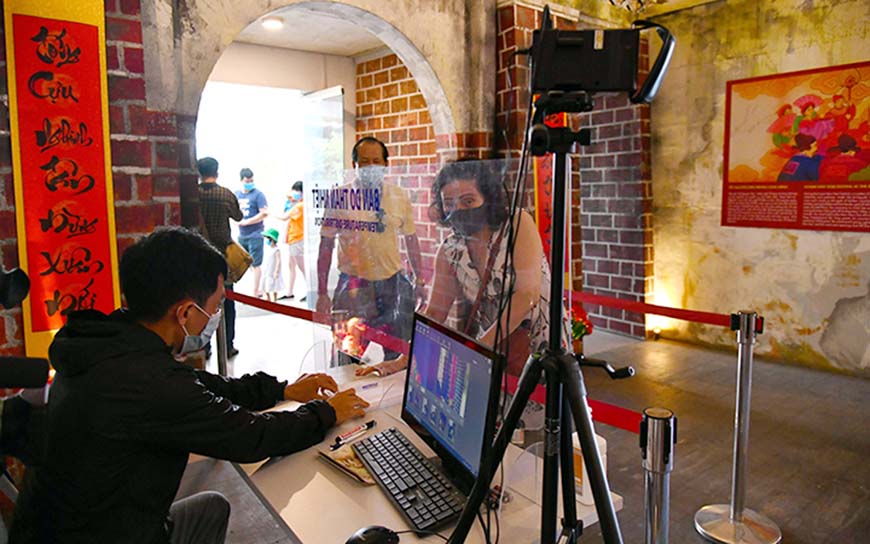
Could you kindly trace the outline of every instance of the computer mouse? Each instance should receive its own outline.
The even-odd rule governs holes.
[[[394,531],[386,527],[373,525],[361,528],[352,535],[346,542],[346,544],[397,544],[399,541],[399,535]]]

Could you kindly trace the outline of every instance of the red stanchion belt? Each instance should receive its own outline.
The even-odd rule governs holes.
[[[642,414],[628,409],[587,398],[588,403],[592,411],[593,420],[637,434],[639,433]],[[538,385],[534,390],[530,397],[531,400],[543,405],[546,399],[546,388],[542,385]],[[507,391],[512,394],[517,390],[518,384],[518,378],[514,376],[506,375]]]
[[[571,292],[572,303],[586,302],[635,312],[659,315],[682,320],[721,326],[731,328],[731,319],[730,315],[673,308],[640,302],[621,299],[585,292]]]

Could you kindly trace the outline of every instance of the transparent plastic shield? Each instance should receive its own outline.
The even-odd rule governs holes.
[[[308,196],[307,209],[314,226],[306,231],[307,246],[318,248],[314,261],[312,284],[321,287],[315,308],[332,326],[336,349],[350,357],[339,355],[339,363],[359,361],[368,350],[367,364],[378,364],[381,351],[388,362],[406,353],[415,309],[491,346],[495,340],[499,301],[512,298],[511,320],[503,318],[500,334],[504,342],[510,331],[526,335],[525,344],[508,357],[518,363],[517,375],[530,351],[539,349],[546,340],[550,274],[535,221],[524,203],[532,201],[533,185],[529,182],[512,224],[508,220],[516,173],[514,161],[462,161],[444,166],[391,164],[386,168],[361,168],[344,172],[341,182],[315,188]],[[511,260],[508,249],[511,238],[516,239],[516,253]],[[368,346],[374,342],[382,349],[372,351]],[[400,370],[401,364],[388,370]]]

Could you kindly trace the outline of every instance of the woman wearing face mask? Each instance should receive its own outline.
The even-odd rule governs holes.
[[[282,295],[278,300],[294,299],[294,291],[297,267],[301,273],[301,277],[305,276],[304,259],[304,215],[303,192],[303,181],[295,181],[287,197],[283,214],[277,216],[277,220],[287,221],[286,228],[285,243],[287,244],[288,262],[288,280],[286,294]],[[301,303],[306,300],[305,296],[299,299]]]
[[[453,303],[459,303],[457,328],[475,338],[485,345],[492,346],[495,340],[499,301],[502,294],[502,273],[508,253],[508,206],[505,188],[490,164],[480,161],[460,161],[444,166],[433,184],[431,216],[441,224],[450,227],[452,232],[441,244],[437,252],[431,293],[423,313],[445,323]],[[521,210],[513,217],[514,235],[516,239],[513,266],[506,278],[509,286],[514,275],[513,289],[505,295],[512,297],[510,317],[503,315],[501,324],[502,338],[517,330],[527,331],[530,338],[529,351],[540,349],[547,344],[550,272],[534,220],[528,212]],[[404,369],[407,365],[406,356],[359,369],[358,374],[378,373],[384,375]],[[522,368],[508,366],[508,373],[518,375]],[[524,361],[526,357],[517,357],[517,361]],[[512,352],[511,361],[518,354]]]

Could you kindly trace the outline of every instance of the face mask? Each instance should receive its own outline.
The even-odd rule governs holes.
[[[366,188],[378,188],[383,181],[387,167],[381,166],[367,166],[365,167],[358,167],[357,172],[361,187]]]
[[[476,208],[455,210],[446,217],[447,221],[458,235],[465,237],[469,237],[480,231],[487,223],[487,212],[485,206],[481,206]]]
[[[302,192],[296,191],[295,191],[291,193],[291,196],[292,200],[297,202],[302,200]]]
[[[245,191],[249,191],[253,190],[255,185],[254,182],[247,182],[242,184]]]
[[[184,340],[180,350],[178,356],[182,357],[202,349],[209,344],[212,336],[219,326],[221,315],[220,308],[215,313],[210,315],[197,305],[193,304],[197,309],[205,315],[209,317],[207,324],[199,335],[190,335],[186,328],[182,323],[181,327],[185,334]]]

